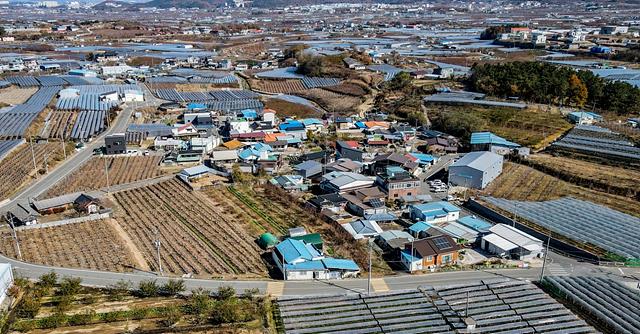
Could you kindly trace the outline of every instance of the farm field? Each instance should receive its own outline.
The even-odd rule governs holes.
[[[546,154],[534,154],[527,159],[529,165],[535,164],[536,169],[542,170],[548,173],[559,177],[572,183],[580,185],[589,188],[594,188],[606,192],[626,196],[636,196],[640,190],[638,188],[638,180],[640,180],[640,171],[632,169],[607,165],[559,156],[554,156]]]
[[[34,87],[26,88],[19,88],[12,87],[0,90],[0,101],[12,105],[21,104],[27,101],[38,89]]]
[[[177,179],[113,194],[121,212],[116,215],[117,220],[140,250],[151,270],[158,271],[154,241],[158,236],[162,246],[161,258],[164,271],[178,275],[190,273],[198,277],[262,277],[266,276],[266,267],[260,258],[261,252],[253,240],[258,236],[249,235],[246,231],[244,225],[250,222],[231,219],[229,215],[223,212],[202,194],[190,191]]]
[[[463,106],[427,106],[427,114],[437,129],[460,137],[467,142],[472,132],[481,131],[490,131],[506,139],[524,146],[528,146],[535,150],[543,148],[572,127],[570,123],[558,112],[547,112],[534,107],[523,110]]]
[[[526,166],[509,162],[505,162],[502,174],[485,189],[482,193],[489,196],[514,200],[531,201],[541,201],[555,199],[566,196],[570,196],[606,206],[616,210],[640,217],[640,207],[639,202],[627,197],[614,195],[578,186],[539,171],[533,168]]]
[[[317,118],[322,117],[322,113],[315,109],[305,105],[291,102],[276,98],[271,98],[264,101],[265,107],[266,108],[275,110],[277,117],[287,117],[306,118],[315,117]]]
[[[106,220],[100,220],[45,228],[17,231],[23,258],[25,261],[44,265],[114,271],[128,271],[134,266],[133,258],[127,247],[111,225]],[[13,258],[17,257],[15,245],[11,236],[11,232],[7,230],[2,231],[3,241],[0,245],[0,249],[2,253]]]
[[[71,111],[57,111],[51,110],[45,118],[40,134],[40,137],[45,138],[54,138],[58,139],[62,138],[67,139],[71,136],[71,132],[75,123],[78,113]]]
[[[347,114],[354,111],[361,103],[361,98],[352,96],[344,95],[321,88],[314,88],[299,92],[295,94],[315,102],[328,111]]]
[[[294,79],[280,80],[263,80],[249,79],[248,81],[252,89],[265,92],[272,93],[289,93],[301,91],[306,90],[306,88],[303,84],[301,80]]]
[[[79,169],[64,179],[53,186],[43,197],[48,198],[70,193],[75,192],[95,190],[106,187],[105,159],[107,159],[106,165],[108,166],[109,176],[109,185],[113,186],[153,178],[164,174],[163,170],[158,166],[163,156],[126,156],[124,157],[93,157]]]
[[[334,86],[330,86],[324,87],[324,89],[335,93],[358,97],[366,95],[367,91],[361,86],[353,83],[346,82]]]
[[[45,162],[45,155],[48,155],[47,160],[48,167],[52,168],[55,164],[63,159],[63,151],[61,143],[33,143],[33,156],[29,143],[24,144],[17,148],[0,162],[0,200],[8,198],[15,193],[36,174],[33,162],[35,156],[35,161],[38,171],[44,173]],[[67,148],[69,153],[72,148]]]
[[[350,258],[357,262],[361,268],[367,268],[368,264],[366,245],[354,242],[350,235],[346,233],[342,227],[330,224],[319,219],[317,215],[303,208],[300,202],[282,190],[269,185],[262,187],[239,186],[226,188],[209,188],[203,192],[215,202],[219,204],[223,210],[246,222],[251,222],[250,230],[256,237],[261,233],[270,232],[277,236],[282,236],[288,233],[288,228],[302,226],[310,233],[320,233],[325,243],[325,251],[328,255],[343,258]],[[373,274],[388,274],[392,272],[387,263],[378,255],[374,253],[373,260]]]

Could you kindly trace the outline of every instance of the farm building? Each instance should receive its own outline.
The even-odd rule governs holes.
[[[203,165],[201,165],[183,169],[177,176],[184,181],[188,183],[194,180],[205,177],[217,171],[213,169]]]
[[[440,202],[435,202],[412,205],[409,206],[410,218],[416,221],[426,221],[430,223],[435,223],[455,221],[459,218],[460,208],[457,207],[446,201],[438,201]]]
[[[543,242],[540,240],[511,226],[503,224],[497,224],[489,229],[491,233],[482,237],[481,248],[493,254],[500,256],[523,260],[528,260],[537,257],[541,257],[543,253]]]
[[[459,223],[463,225],[480,233],[488,233],[490,229],[492,226],[492,224],[475,216],[466,216],[459,219],[458,222]]]
[[[306,243],[306,244],[310,244],[316,249],[322,252],[324,248],[324,243],[320,234],[318,233],[308,233],[305,231],[300,235],[291,236],[290,238],[296,240],[302,241]],[[292,234],[290,231],[290,235]]]
[[[127,152],[126,141],[124,133],[115,134],[109,135],[105,137],[105,151],[107,155],[119,154],[123,154]]]
[[[568,114],[568,118],[572,123],[579,124],[585,124],[590,125],[603,120],[602,116],[596,113],[591,112],[579,111],[575,111],[577,112],[572,112]]]
[[[470,142],[472,151],[490,151],[498,154],[505,155],[511,153],[511,151],[521,146],[520,145],[507,140],[490,132],[474,132],[471,136]]]
[[[346,206],[347,200],[339,194],[334,193],[319,195],[313,198],[309,199],[306,203],[305,207],[312,209],[316,212],[320,212],[324,210],[329,210],[334,212],[338,212],[342,210]]]
[[[85,212],[89,214],[97,212],[99,208],[97,200],[90,196],[82,193],[73,193],[52,198],[41,200],[34,200],[31,205],[36,209],[38,213],[42,215],[58,213],[73,208],[80,212]]]
[[[413,241],[406,244],[404,249],[401,253],[401,261],[405,267],[410,271],[418,270],[431,269],[446,265],[453,265],[457,263],[459,254],[458,251],[462,248],[449,236],[445,235],[441,235]]]
[[[469,188],[483,189],[502,173],[503,159],[501,155],[490,152],[469,152],[462,158],[454,163],[449,168],[449,176],[448,183]]]
[[[313,246],[302,241],[289,238],[276,245],[272,253],[272,257],[275,263],[282,273],[285,280],[302,280],[325,279],[338,279],[350,277],[356,277],[361,270],[353,260],[337,259],[326,257]]]
[[[13,285],[14,278],[13,275],[11,264],[7,263],[0,263],[0,305],[2,305],[9,296],[8,293],[9,288]]]

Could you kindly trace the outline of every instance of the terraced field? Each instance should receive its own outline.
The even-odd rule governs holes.
[[[159,166],[162,156],[126,156],[124,157],[94,157],[83,165],[82,167],[55,185],[42,197],[47,198],[53,197],[74,192],[95,190],[103,188],[107,186],[107,180],[105,168],[108,169],[109,186],[129,183],[156,177],[165,174]]]
[[[361,98],[352,96],[345,95],[330,91],[323,88],[314,88],[299,92],[295,94],[313,101],[320,105],[325,109],[330,112],[347,113],[352,112],[362,103]]]
[[[56,111],[52,110],[46,116],[40,133],[40,137],[45,138],[53,138],[58,139],[63,138],[66,140],[70,138],[72,130],[78,115],[78,112],[68,111]]]
[[[249,81],[251,88],[260,91],[271,93],[290,93],[295,92],[302,91],[307,89],[303,84],[301,80],[294,79],[280,80],[262,80],[250,79]]]
[[[179,275],[191,273],[198,277],[266,277],[266,267],[260,257],[261,251],[254,242],[255,236],[247,234],[244,227],[248,222],[231,220],[207,198],[196,192],[189,191],[178,179],[168,181],[140,188],[125,191],[113,194],[121,209],[117,217],[123,228],[138,247],[152,270],[158,270],[154,240],[159,237],[162,246],[161,259],[164,270],[169,273]]]
[[[23,258],[24,261],[45,265],[113,271],[124,271],[131,270],[133,263],[132,256],[123,242],[118,236],[115,230],[105,220],[100,220],[59,226],[19,231],[17,233]],[[2,232],[3,241],[0,245],[0,253],[15,258],[17,257],[15,245],[11,236],[11,232],[7,229]]]

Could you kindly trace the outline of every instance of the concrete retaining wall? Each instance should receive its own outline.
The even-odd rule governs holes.
[[[16,231],[28,230],[59,226],[98,220],[110,218],[112,213],[111,211],[107,211],[107,212],[91,214],[87,216],[56,221],[44,223],[25,226],[20,226],[15,228]]]

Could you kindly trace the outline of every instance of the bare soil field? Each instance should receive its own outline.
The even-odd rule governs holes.
[[[609,193],[632,197],[637,196],[640,191],[639,187],[640,171],[628,168],[604,165],[592,162],[564,157],[545,154],[536,154],[530,156],[527,164],[531,165],[537,169],[558,177],[569,182],[588,188],[595,189]]]
[[[367,91],[361,86],[353,83],[345,82],[334,86],[324,87],[324,89],[335,93],[347,95],[351,96],[360,97],[366,95]]]
[[[125,156],[123,157],[94,157],[88,161],[79,169],[49,189],[43,198],[48,198],[70,193],[74,192],[95,190],[103,188],[107,186],[107,180],[105,166],[108,170],[109,186],[124,184],[156,177],[165,174],[159,166],[162,156]]]
[[[114,229],[105,220],[100,220],[59,226],[19,231],[17,233],[23,258],[25,261],[44,265],[114,271],[124,271],[131,270],[133,263],[132,256],[127,250],[123,242]],[[18,257],[10,230],[6,229],[2,231],[3,241],[0,245],[1,253],[14,258]]]
[[[276,111],[276,115],[281,118],[284,117],[309,118],[315,117],[317,118],[322,117],[322,113],[315,109],[308,106],[283,100],[283,99],[272,98],[264,100],[265,108],[271,109]]]
[[[295,94],[313,101],[321,106],[329,112],[336,112],[342,114],[348,114],[353,112],[362,102],[361,98],[352,96],[345,95],[333,92],[320,88],[315,88],[299,92]]]
[[[0,89],[0,101],[12,105],[21,104],[27,101],[38,89],[34,87],[24,88],[8,87],[10,88]]]
[[[260,259],[261,251],[254,241],[257,236],[249,235],[245,229],[245,225],[251,222],[233,219],[202,194],[188,190],[181,181],[175,179],[153,185],[121,192],[113,194],[120,208],[116,217],[119,223],[137,245],[151,270],[158,270],[154,240],[159,237],[161,244],[161,252],[162,266],[165,272],[178,275],[190,273],[198,277],[265,277],[267,273],[265,263]]]
[[[44,172],[44,167],[45,157],[47,157],[47,163],[50,168],[63,159],[63,151],[61,143],[33,143],[33,152],[29,143],[23,144],[12,152],[0,162],[0,200],[7,198],[16,192],[25,184],[36,175],[36,172]],[[36,167],[34,169],[34,157]]]
[[[566,196],[570,196],[606,206],[616,210],[640,217],[640,202],[628,197],[614,195],[574,185],[530,167],[509,162],[505,162],[502,174],[485,189],[482,193],[484,195],[515,200],[534,201],[541,201],[555,199]]]

